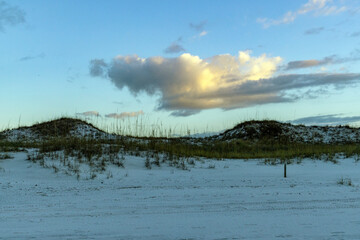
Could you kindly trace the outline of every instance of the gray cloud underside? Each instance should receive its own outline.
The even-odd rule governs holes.
[[[120,105],[124,105],[124,102],[117,101],[113,101],[112,103]]]
[[[331,115],[312,116],[310,117],[300,118],[290,122],[296,124],[315,125],[346,125],[358,122],[360,121],[360,116],[342,117],[338,114],[329,114]]]
[[[318,34],[323,31],[324,31],[324,27],[317,27],[319,28],[314,28],[306,30],[304,33],[306,35],[311,35]]]
[[[30,55],[20,58],[19,61],[27,61],[36,59],[40,58],[44,58],[45,56],[45,54],[43,53],[36,55]]]
[[[0,31],[3,31],[6,25],[7,26],[14,26],[25,22],[25,13],[19,8],[15,6],[11,6],[6,3],[7,2],[1,1],[0,2]]]
[[[108,66],[103,59],[94,59],[92,60],[91,60],[89,65],[90,73],[91,76],[99,77],[104,76],[105,72],[105,70]]]
[[[164,52],[169,54],[173,53],[177,53],[184,52],[185,50],[181,45],[175,42],[173,43],[164,50]]]
[[[197,31],[201,32],[204,28],[207,22],[208,21],[202,21],[196,24],[197,23],[190,23],[189,26]]]
[[[82,116],[90,117],[94,116],[97,117],[102,116],[98,113],[100,112],[94,111],[86,111],[88,112],[77,113],[77,115]]]
[[[185,117],[196,114],[200,112],[200,110],[176,110],[178,111],[174,111],[169,115],[173,116],[178,117]]]
[[[334,55],[328,56],[320,60],[313,59],[309,60],[292,61],[288,63],[285,67],[285,70],[291,70],[305,68],[316,67],[331,64],[338,64],[360,60],[360,50],[354,50],[349,57],[342,58],[336,55]]]
[[[359,37],[360,35],[360,31],[356,32],[354,32],[349,36],[354,37]]]

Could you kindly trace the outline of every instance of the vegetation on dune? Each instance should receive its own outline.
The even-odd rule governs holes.
[[[4,154],[0,154],[0,160],[9,159],[14,158],[12,156],[6,153]]]
[[[215,141],[199,140],[195,143],[188,140],[179,139],[175,138],[171,139],[165,139],[149,138],[145,139],[127,138],[123,138],[111,140],[100,140],[77,138],[55,138],[50,140],[34,143],[12,142],[0,141],[0,151],[4,152],[11,151],[17,151],[23,148],[38,148],[41,153],[59,151],[65,151],[65,153],[70,153],[76,151],[85,156],[89,156],[102,155],[106,146],[110,152],[121,151],[127,154],[135,154],[148,151],[158,153],[175,155],[181,157],[200,157],[221,159],[225,158],[242,159],[275,158],[284,159],[305,158],[322,159],[325,155],[330,158],[341,152],[346,156],[354,156],[360,155],[360,145],[355,143],[347,144],[317,144],[295,143],[286,143],[279,141],[259,141],[255,142],[242,140],[224,141]]]
[[[99,159],[104,155],[110,156],[110,162],[114,163],[113,159],[121,155],[127,154],[147,157],[147,164],[147,168],[151,162],[160,165],[159,155],[164,156],[165,161],[172,162],[173,161],[178,162],[182,159],[187,159],[195,157],[200,157],[222,159],[226,158],[237,159],[277,159],[281,162],[288,161],[292,159],[302,158],[323,159],[333,161],[336,155],[341,154],[347,157],[354,156],[359,160],[360,152],[360,146],[358,143],[346,142],[339,144],[311,143],[288,141],[290,140],[282,135],[283,130],[283,126],[292,126],[289,124],[285,124],[274,121],[251,121],[239,124],[233,129],[227,131],[217,137],[203,138],[199,139],[189,138],[166,138],[150,137],[146,138],[118,136],[111,138],[89,138],[72,136],[68,134],[78,126],[85,126],[90,127],[104,134],[104,132],[82,120],[67,118],[63,118],[56,120],[37,124],[31,127],[26,127],[32,129],[34,133],[49,137],[37,142],[21,141],[6,141],[4,137],[0,140],[0,152],[18,151],[24,148],[34,148],[39,149],[39,154],[61,151],[67,156],[76,156],[90,160],[95,158]],[[231,138],[221,138],[234,129],[245,129],[246,131],[239,131],[239,135]]]
[[[12,157],[5,152],[28,151],[28,160],[46,168],[52,169],[56,173],[60,171],[66,174],[74,176],[78,179],[93,179],[101,175],[111,179],[112,175],[110,166],[124,167],[125,156],[130,155],[144,158],[144,167],[151,169],[160,167],[164,164],[184,170],[188,170],[198,161],[204,162],[202,158],[223,159],[262,159],[264,164],[300,163],[305,158],[322,160],[337,163],[339,157],[354,157],[356,161],[360,161],[360,144],[355,142],[331,143],[322,143],[291,141],[284,133],[284,128],[291,126],[290,124],[284,124],[273,121],[255,121],[243,123],[217,136],[205,138],[196,138],[182,137],[178,138],[154,137],[135,137],[111,135],[81,120],[67,118],[63,118],[58,120],[37,124],[31,127],[20,128],[16,130],[26,129],[26,134],[20,136],[16,142],[18,132],[14,132],[15,138],[7,139],[6,134],[0,134],[0,152],[4,153],[0,157],[4,159]],[[215,168],[215,165],[209,165],[208,169]],[[30,130],[30,138],[27,138]],[[31,137],[31,131],[35,137]],[[88,138],[86,133],[90,134]]]
[[[78,125],[86,125],[91,127],[101,132],[103,132],[101,130],[91,124],[79,119],[67,118],[64,117],[59,119],[41,123],[36,124],[30,127],[23,127],[26,128],[31,128],[33,132],[41,136],[54,137],[65,137],[69,135],[71,131],[75,130]]]
[[[237,125],[233,128],[228,130],[221,134],[221,135],[225,137],[223,139],[225,140],[230,138],[226,135],[231,132],[235,129],[243,129],[246,131],[238,133],[234,136],[233,134],[232,138],[244,138],[253,140],[254,139],[263,139],[267,140],[271,139],[274,140],[274,139],[283,141],[287,141],[289,139],[285,138],[281,138],[283,130],[282,126],[286,125],[290,125],[291,124],[280,123],[276,121],[269,120],[265,120],[263,121],[249,121],[241,123]]]
[[[0,140],[0,152],[14,152],[23,151],[23,148],[31,147],[33,145],[31,144],[30,144],[18,141],[15,142],[3,140]]]

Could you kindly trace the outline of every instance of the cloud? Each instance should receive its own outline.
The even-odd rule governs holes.
[[[194,39],[198,39],[203,37],[207,35],[209,33],[206,31],[201,31],[201,32],[191,37]]]
[[[309,99],[316,99],[318,96],[328,94],[329,92],[329,91],[326,86],[322,86],[317,89],[310,89],[304,92],[299,93],[302,95],[297,95],[302,97],[300,98]]]
[[[208,32],[207,31],[203,31],[199,33],[199,37],[202,37],[208,34]]]
[[[115,113],[113,113],[105,115],[105,117],[110,118],[120,119],[125,118],[136,117],[144,114],[145,113],[141,110],[137,112],[123,112],[119,114]]]
[[[359,13],[360,13],[360,7],[353,7],[349,9],[349,13],[353,16]]]
[[[275,25],[288,24],[294,21],[300,15],[305,15],[311,13],[312,13],[316,16],[326,16],[340,13],[348,9],[344,6],[340,7],[335,6],[331,6],[328,4],[332,1],[330,0],[309,0],[308,2],[295,11],[287,11],[282,18],[278,19],[258,18],[257,21],[258,23],[262,24],[264,28],[268,28]]]
[[[286,70],[291,70],[295,69],[308,68],[313,67],[320,66],[332,63],[334,63],[335,59],[335,55],[333,56],[323,58],[325,59],[320,60],[316,60],[314,59],[310,60],[306,60],[292,61],[288,63],[285,69]]]
[[[207,23],[207,21],[205,20],[203,21],[202,21],[198,23],[190,23],[189,26],[193,29],[199,32],[202,32],[204,28]]]
[[[234,89],[235,92],[239,94],[265,94],[278,93],[284,91],[296,89],[301,89],[309,87],[316,87],[320,86],[333,85],[339,87],[346,85],[355,83],[360,82],[360,74],[356,73],[316,73],[314,74],[290,74],[282,75],[267,79],[262,79],[258,81],[248,81],[241,85],[239,89]]]
[[[360,60],[360,50],[356,49],[351,53],[349,57],[340,57],[336,55],[327,56],[320,60],[313,59],[309,60],[305,60],[293,61],[289,62],[284,68],[284,70],[292,70],[305,68],[316,67],[331,64],[338,64]]]
[[[202,110],[215,108],[228,109],[242,108],[260,104],[297,101],[299,97],[293,97],[286,91],[322,86],[332,85],[338,87],[359,82],[360,74],[351,73],[333,74],[329,73],[307,74],[294,74],[276,75],[278,67],[282,60],[281,57],[270,57],[265,54],[255,57],[251,56],[249,51],[240,51],[237,56],[226,54],[218,55],[205,59],[186,53],[174,58],[153,57],[141,58],[135,55],[131,56],[116,56],[106,67],[100,62],[100,67],[110,81],[120,89],[127,87],[134,96],[142,92],[158,97],[158,104],[155,109],[170,111],[173,116],[187,116],[198,113]]]
[[[360,121],[360,116],[342,117],[341,116],[343,115],[339,114],[331,114],[329,115],[323,115],[301,118],[291,121],[292,123],[296,124],[315,125],[347,125],[355,123]]]
[[[123,102],[117,101],[113,101],[112,103],[120,105],[123,105],[125,103]]]
[[[106,69],[107,65],[103,59],[93,59],[92,61],[91,59],[89,66],[90,70],[90,74],[91,76],[95,76],[99,77],[104,75],[105,74],[104,69],[105,67]]]
[[[175,42],[174,42],[164,50],[164,52],[170,54],[175,53],[184,52],[185,50],[179,43]]]
[[[45,56],[45,54],[43,53],[36,55],[30,55],[20,58],[19,61],[27,61],[36,59],[40,58],[44,58]]]
[[[3,31],[6,26],[14,26],[25,22],[25,13],[19,8],[15,6],[8,5],[6,2],[2,1],[0,1],[0,31]]]
[[[191,28],[198,32],[198,34],[192,37],[195,38],[200,38],[207,35],[208,33],[208,31],[205,31],[204,28],[207,23],[207,21],[203,21],[197,24],[191,23],[189,24]]]
[[[319,27],[317,28],[313,28],[309,29],[304,32],[305,35],[313,35],[318,34],[325,30],[325,28],[323,27]]]
[[[355,32],[350,35],[352,37],[359,37],[360,35],[360,31],[356,32]]]
[[[200,112],[200,110],[176,110],[178,111],[174,111],[169,115],[173,116],[178,117],[185,117],[196,114]]]
[[[102,116],[98,113],[100,112],[94,111],[86,111],[88,112],[78,113],[77,114],[77,115],[81,115],[83,116],[90,117],[94,116],[97,117]]]
[[[80,74],[77,70],[72,67],[68,67],[67,71],[66,75],[67,73],[67,78],[66,80],[68,83],[72,83],[76,81],[78,78],[79,80]]]

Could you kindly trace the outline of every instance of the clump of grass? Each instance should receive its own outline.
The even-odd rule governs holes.
[[[208,169],[215,169],[216,165],[215,167],[215,164],[209,164],[208,167]]]
[[[157,166],[160,167],[160,158],[158,153],[155,153],[154,158],[156,159],[152,162]]]
[[[192,158],[187,158],[186,162],[190,165],[195,166],[195,160]]]
[[[341,177],[337,182],[337,184],[341,185],[352,186],[353,186],[352,180],[349,178],[345,178]]]
[[[5,140],[1,141],[0,139],[0,152],[17,152],[24,151],[25,146],[26,147],[30,147],[30,145],[26,143],[22,142],[18,142],[4,141]]]
[[[267,158],[269,159],[264,159],[263,162],[263,164],[268,165],[276,165],[280,164],[280,163],[279,159],[273,158]]]
[[[55,173],[59,172],[59,170],[58,165],[57,167],[54,163],[51,167],[53,168],[54,172]]]
[[[113,178],[113,175],[111,171],[108,171],[107,174],[107,179]]]
[[[150,159],[149,155],[147,155],[145,161],[145,166],[147,169],[151,169],[152,168],[151,165]]]
[[[38,161],[43,160],[45,156],[43,155],[45,154],[42,154],[36,151],[36,152],[31,153],[27,154],[27,159],[25,159],[34,163]]]
[[[4,154],[0,154],[0,160],[11,159],[14,157],[6,153]]]
[[[94,179],[98,176],[97,175],[95,172],[91,171],[89,177],[89,179],[93,180]]]
[[[336,154],[334,153],[327,153],[329,154],[324,154],[324,159],[327,163],[328,161],[333,163],[336,164],[338,163],[338,160],[336,158]]]

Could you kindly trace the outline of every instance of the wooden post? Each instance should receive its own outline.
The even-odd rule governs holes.
[[[286,171],[286,161],[284,164],[284,178],[288,177],[287,176]]]

